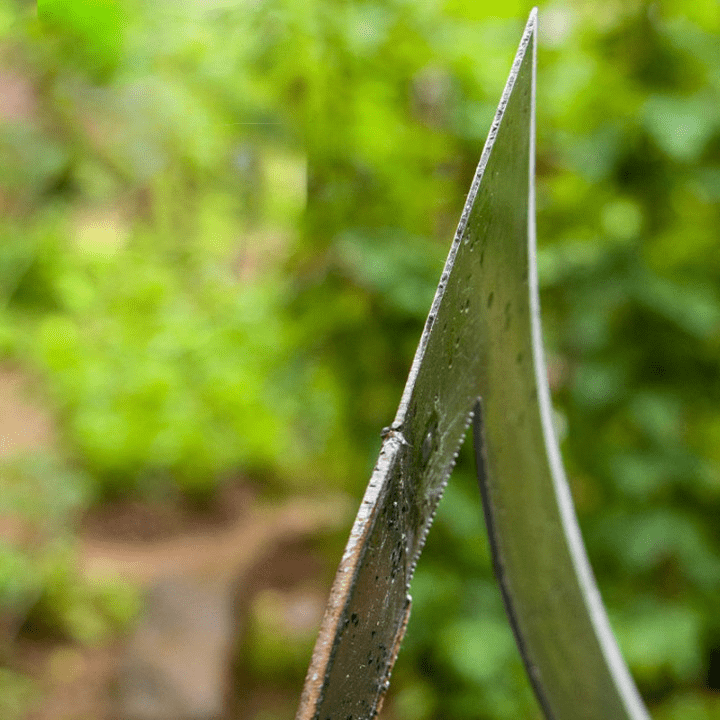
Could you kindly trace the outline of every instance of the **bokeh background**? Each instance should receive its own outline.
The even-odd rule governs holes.
[[[200,535],[256,554],[223,564],[236,570],[225,717],[272,720],[293,715],[325,595],[380,443],[379,431],[394,414],[437,280],[530,6],[527,2],[279,0],[40,0],[0,0],[0,388],[3,394],[0,485],[0,713],[5,719],[94,720],[111,716],[103,688],[132,639],[162,559],[175,548],[179,575]],[[540,5],[537,184],[540,280],[549,372],[565,460],[587,546],[618,640],[656,720],[720,719],[720,7],[715,0],[584,0]],[[414,610],[383,715],[392,720],[539,718],[492,577],[479,499],[466,451],[448,487],[413,583]],[[267,542],[254,545],[231,533],[251,523]]]

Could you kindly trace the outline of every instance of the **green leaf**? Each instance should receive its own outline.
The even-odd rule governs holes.
[[[663,95],[654,95],[647,99],[644,108],[644,125],[662,150],[675,160],[683,162],[691,162],[698,159],[705,148],[710,138],[720,125],[720,109],[716,97],[700,95],[692,97],[683,97]]]

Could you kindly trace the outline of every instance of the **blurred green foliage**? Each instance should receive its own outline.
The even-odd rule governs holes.
[[[27,717],[27,713],[38,700],[39,688],[30,680],[22,675],[0,668],[0,709],[2,716],[10,720],[23,720]]]
[[[458,0],[363,2],[268,0],[262,3],[39,0],[37,14],[20,1],[0,0],[2,92],[8,100],[0,113],[0,353],[32,374],[59,422],[66,472],[82,479],[80,496],[64,498],[77,481],[58,482],[48,496],[70,518],[74,509],[118,495],[207,497],[227,477],[251,471],[285,494],[342,485],[359,496],[379,445],[378,431],[393,415],[429,303],[529,7],[524,3],[493,4]],[[565,459],[588,549],[623,650],[656,718],[719,718],[718,671],[720,566],[720,254],[718,247],[720,184],[720,10],[715,0],[585,1],[541,5],[538,106],[538,228],[546,342]],[[398,720],[537,717],[492,577],[477,494],[466,458],[451,482],[413,585],[415,608],[387,707]],[[44,561],[16,558],[10,550],[0,553],[0,598],[19,593],[14,562],[29,569],[22,582],[51,597],[62,626],[86,640],[96,633],[95,614],[76,610],[95,603],[57,560],[43,577]],[[286,682],[288,662],[264,664],[269,682]],[[28,488],[40,476],[27,470]]]
[[[12,641],[20,625],[44,635],[64,637],[86,643],[95,643],[106,639],[136,616],[139,605],[137,592],[121,580],[85,581],[77,566],[73,528],[78,512],[90,502],[94,491],[92,478],[85,473],[73,469],[51,454],[36,453],[32,456],[22,455],[4,461],[0,467],[0,517],[6,530],[10,519],[16,530],[11,536],[0,538],[0,618]],[[7,637],[3,637],[0,650],[6,650]]]

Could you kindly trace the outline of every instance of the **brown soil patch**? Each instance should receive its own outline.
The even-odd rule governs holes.
[[[24,375],[13,366],[0,366],[0,458],[5,458],[17,453],[37,450],[51,445],[54,440],[54,432],[50,415],[33,399],[28,387],[29,383]]]
[[[295,499],[276,507],[252,503],[248,506],[244,515],[227,527],[193,530],[152,542],[140,541],[121,541],[96,535],[83,537],[80,555],[81,569],[88,578],[119,575],[144,585],[154,580],[180,575],[233,580],[253,565],[275,545],[286,539],[334,529],[348,521],[350,505],[347,499],[336,497],[319,500]]]
[[[185,535],[192,532],[216,532],[229,528],[252,512],[252,507],[258,494],[257,489],[252,483],[238,481],[231,483],[226,483],[219,491],[216,497],[202,507],[181,497],[173,501],[151,503],[138,500],[121,500],[104,504],[89,511],[82,520],[80,534],[84,541],[91,544],[95,540],[124,543],[151,543]]]
[[[270,586],[284,588],[298,582],[305,587],[324,588],[302,599],[307,605],[308,597],[321,609],[324,599],[327,570],[311,540],[350,525],[355,504],[348,497],[288,498],[276,505],[260,499],[259,489],[248,481],[227,482],[215,501],[200,509],[181,499],[171,503],[117,502],[91,510],[81,521],[78,536],[80,570],[89,578],[124,577],[144,589],[167,578],[199,578],[235,591],[239,627],[255,593]],[[64,641],[38,637],[26,630],[8,649],[5,659],[10,667],[34,679],[41,690],[42,700],[26,720],[106,720],[112,716],[110,689],[128,642],[120,638],[107,647],[89,648]],[[42,451],[55,443],[55,433],[50,415],[34,399],[25,376],[14,367],[0,366],[0,459],[18,452]],[[292,705],[297,699],[256,687],[247,698],[248,708]],[[0,538],[23,535],[23,527],[13,518],[0,519]],[[310,614],[302,606],[297,623],[305,622]]]
[[[283,588],[299,583],[317,587],[327,581],[326,570],[309,540],[350,524],[353,502],[341,496],[320,499],[295,498],[274,506],[255,500],[252,488],[238,487],[223,494],[228,505],[193,515],[187,507],[174,513],[169,510],[136,502],[119,504],[92,512],[83,525],[79,550],[80,569],[88,578],[123,577],[145,589],[167,578],[200,578],[236,594],[238,628],[244,625],[244,617],[256,593],[269,586]],[[25,636],[19,638],[12,652],[11,665],[38,681],[43,695],[42,703],[29,714],[27,720],[108,720],[113,717],[111,692],[126,645],[122,638],[107,648],[87,648],[69,643],[48,641]],[[248,708],[291,704],[291,698],[271,693],[267,700],[267,689],[253,688],[247,698]],[[322,609],[324,598],[316,603]]]

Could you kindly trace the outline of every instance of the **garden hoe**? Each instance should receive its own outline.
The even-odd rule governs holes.
[[[650,720],[616,644],[586,555],[553,428],[552,409],[542,346],[535,245],[534,154],[537,12],[531,13],[485,145],[418,347],[394,422],[384,433],[384,441],[336,575],[304,687],[296,720],[371,720],[379,712],[410,613],[410,581],[435,512],[469,425],[473,425],[476,463],[495,570],[515,638],[541,708],[549,720]]]

